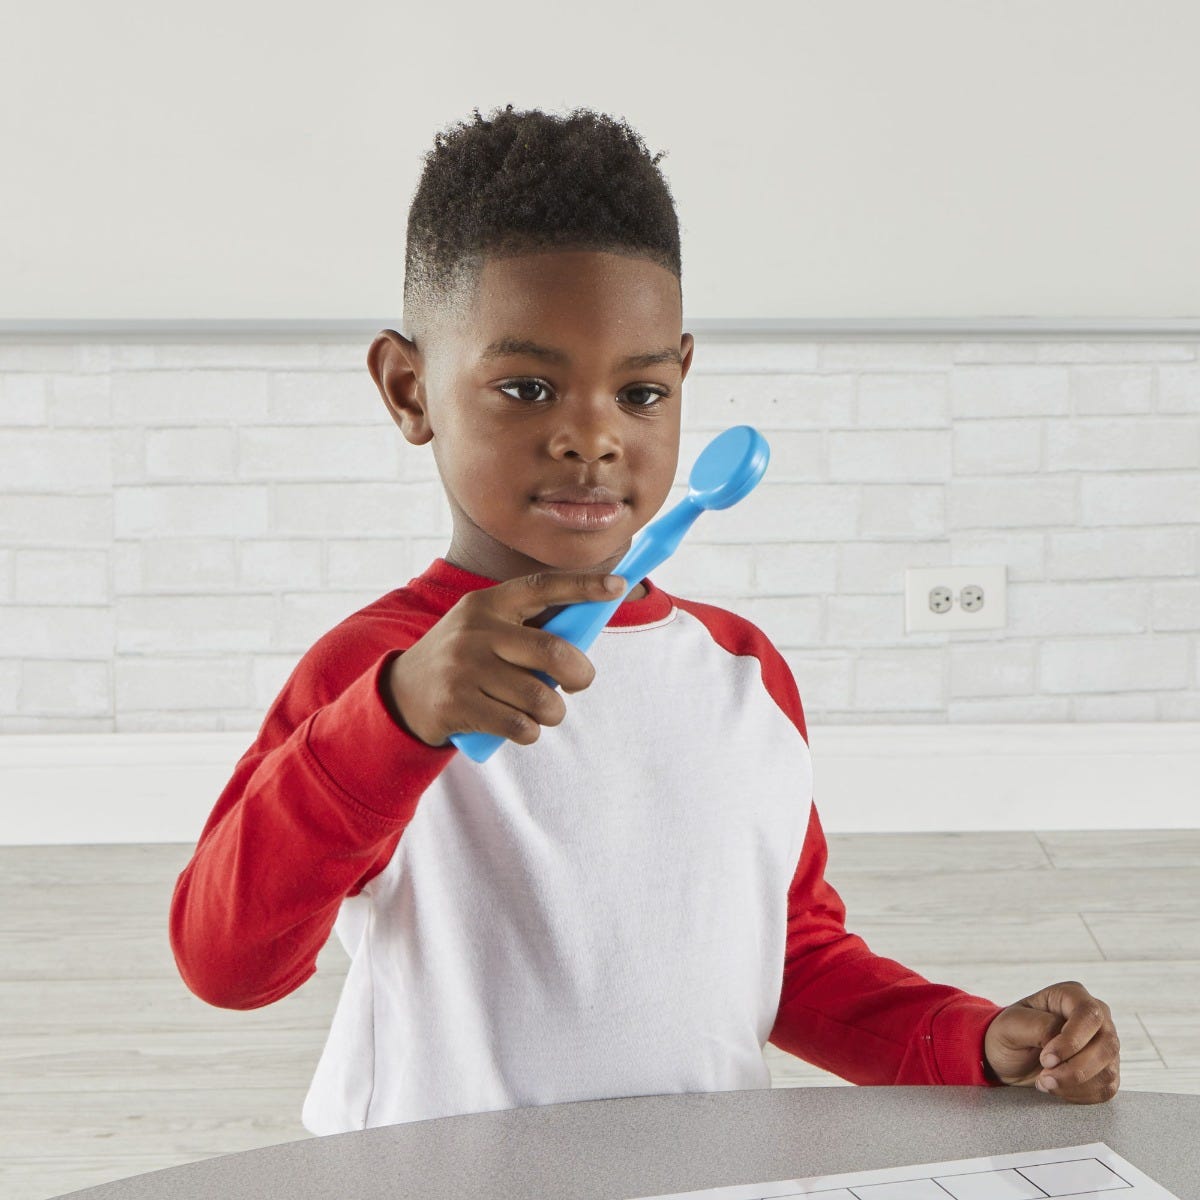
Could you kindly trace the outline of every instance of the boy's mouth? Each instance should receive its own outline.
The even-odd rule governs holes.
[[[569,485],[537,495],[536,499],[553,502],[581,504],[616,504],[622,501],[621,496],[610,489],[600,486]]]
[[[592,530],[608,528],[620,518],[627,506],[617,493],[602,487],[587,487],[575,485],[554,490],[535,497],[533,506],[556,523],[564,527],[578,530]]]

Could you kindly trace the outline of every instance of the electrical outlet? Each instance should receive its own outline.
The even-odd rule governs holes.
[[[906,569],[905,574],[905,618],[906,632],[981,630],[1003,628],[1006,623],[1006,566],[936,567]]]

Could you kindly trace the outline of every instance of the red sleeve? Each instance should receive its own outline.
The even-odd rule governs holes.
[[[845,904],[824,877],[828,849],[814,803],[804,844],[789,893],[787,945],[780,1005],[769,1042],[790,1053],[856,1084],[897,1085],[941,1084],[1003,1086],[984,1069],[983,1042],[985,1030],[1003,1006],[947,985],[933,983],[891,959],[875,955],[858,935],[845,931]]]
[[[845,930],[846,907],[824,877],[828,849],[815,806],[811,801],[807,831],[788,896],[788,928],[780,1005],[769,1041],[781,1049],[856,1084],[945,1084],[1003,1086],[984,1066],[983,1049],[984,1030],[1004,1007],[951,986],[932,983],[894,960],[875,955],[861,938]],[[671,597],[676,605],[703,622],[717,643],[731,653],[758,657],[765,688],[807,743],[806,723],[797,686],[785,659],[762,631],[744,618],[717,607]]]
[[[390,648],[328,703],[319,665],[336,659],[336,643],[322,641],[300,663],[268,713],[256,741],[241,758],[204,827],[192,859],[177,880],[170,908],[170,941],[182,979],[197,996],[219,1007],[246,1009],[267,1005],[296,989],[316,972],[316,957],[330,935],[342,898],[356,892],[388,863],[421,795],[454,755],[455,747],[431,748],[394,722],[378,689],[381,673],[400,650]]]

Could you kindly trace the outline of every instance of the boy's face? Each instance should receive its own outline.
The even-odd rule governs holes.
[[[656,515],[670,492],[678,462],[682,381],[690,366],[694,338],[683,333],[678,281],[671,272],[643,258],[588,251],[549,251],[485,260],[477,290],[465,317],[442,326],[429,353],[394,331],[382,332],[371,345],[367,363],[391,414],[411,444],[431,443],[455,522],[447,560],[490,578],[505,580],[542,570],[610,572],[628,549],[633,535]],[[549,494],[580,487],[608,489],[611,504],[554,503]],[[630,363],[625,360],[661,353],[662,361]]]

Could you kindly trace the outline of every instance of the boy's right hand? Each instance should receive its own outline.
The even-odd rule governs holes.
[[[415,643],[391,662],[385,678],[393,715],[417,738],[432,746],[445,746],[453,732],[486,732],[526,745],[538,740],[541,725],[557,725],[565,718],[566,706],[561,696],[531,672],[538,669],[553,678],[565,692],[574,693],[592,684],[596,671],[585,654],[567,640],[524,623],[549,607],[588,601],[610,601],[626,587],[620,577],[597,574],[543,572],[468,592]],[[611,590],[604,585],[609,578],[617,582]]]

